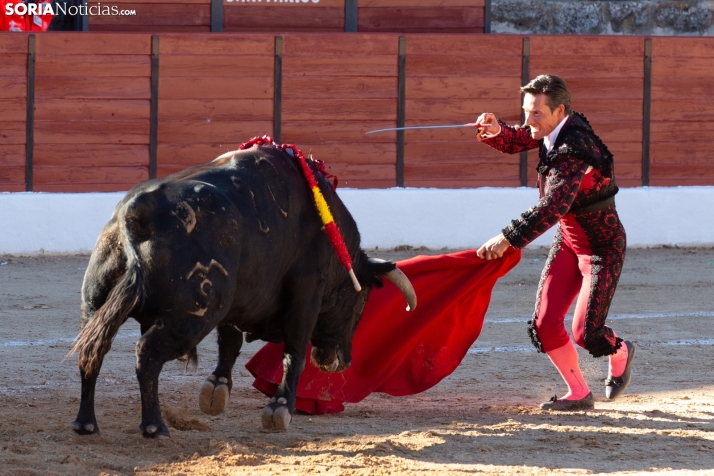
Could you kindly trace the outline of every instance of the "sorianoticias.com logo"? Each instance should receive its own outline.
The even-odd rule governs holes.
[[[61,14],[75,16],[131,16],[136,15],[136,10],[123,10],[116,6],[99,4],[95,5],[69,5],[62,3],[33,3],[27,4],[22,1],[17,3],[7,3],[5,6],[5,15],[16,15],[22,16],[29,15],[56,15]]]

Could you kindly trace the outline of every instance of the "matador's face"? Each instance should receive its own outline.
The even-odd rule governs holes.
[[[553,110],[549,106],[546,101],[547,97],[543,94],[534,95],[526,92],[523,102],[523,109],[525,113],[525,125],[530,127],[531,136],[538,141],[551,133],[565,117],[565,108],[562,104]]]

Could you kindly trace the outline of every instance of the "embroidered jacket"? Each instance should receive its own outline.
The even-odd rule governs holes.
[[[504,236],[511,245],[519,249],[524,247],[558,222],[560,218],[568,213],[575,213],[587,207],[614,197],[618,190],[615,180],[613,157],[605,145],[593,131],[584,115],[574,112],[560,131],[551,151],[548,153],[542,139],[537,141],[532,138],[528,128],[521,126],[511,127],[500,121],[501,133],[493,138],[484,138],[479,135],[479,140],[502,152],[512,154],[539,147],[538,181],[540,196],[539,202],[502,230]],[[587,169],[591,166],[592,170],[586,174]]]

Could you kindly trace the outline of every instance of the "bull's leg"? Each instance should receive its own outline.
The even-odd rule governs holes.
[[[144,437],[151,438],[166,438],[170,437],[169,431],[162,419],[158,394],[158,388],[159,376],[165,362],[175,359],[185,354],[196,346],[205,335],[209,332],[211,328],[194,333],[185,328],[178,329],[177,326],[171,326],[174,322],[170,320],[165,324],[160,318],[145,332],[142,324],[143,334],[136,344],[136,372],[141,394],[142,414],[142,421],[139,427]]]
[[[228,401],[232,387],[232,370],[243,343],[243,333],[233,325],[222,325],[217,327],[219,353],[218,360],[218,364],[212,375],[207,378],[202,387],[200,392],[199,401],[200,409],[205,413],[211,415],[217,415],[223,412]]]
[[[96,382],[99,374],[99,369],[95,372],[91,374],[87,374],[80,368],[81,378],[81,401],[79,410],[76,419],[72,424],[72,428],[78,435],[100,434],[99,428],[96,419],[94,406],[94,402]]]
[[[306,287],[296,289],[296,294],[292,301],[285,328],[284,343],[284,370],[283,379],[275,395],[264,409],[261,417],[263,428],[281,431],[286,431],[291,421],[295,406],[297,386],[300,375],[304,368],[308,342],[317,319],[322,291],[322,286]],[[319,289],[318,293],[306,296],[303,294],[305,289]]]

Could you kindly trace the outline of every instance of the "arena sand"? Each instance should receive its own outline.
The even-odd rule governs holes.
[[[523,321],[531,314],[537,282],[547,250],[527,250],[520,265],[497,285],[481,336],[455,373],[430,390],[416,396],[395,398],[375,393],[360,404],[348,404],[345,413],[326,416],[297,415],[288,433],[262,432],[259,416],[266,399],[250,385],[252,380],[242,366],[262,344],[247,344],[234,370],[235,387],[226,413],[210,418],[198,410],[197,390],[216,362],[215,333],[201,343],[199,367],[193,371],[177,361],[165,365],[160,388],[164,416],[171,426],[172,440],[144,440],[137,429],[140,419],[139,391],[134,374],[134,344],[139,331],[133,320],[124,325],[106,359],[98,385],[96,403],[101,437],[78,437],[69,429],[78,408],[80,382],[74,357],[62,362],[78,329],[79,289],[88,257],[0,257],[0,475],[218,475],[317,474],[321,475],[492,474],[631,474],[653,472],[669,474],[714,474],[714,249],[629,249],[624,271],[611,311],[611,326],[638,345],[633,382],[627,395],[616,402],[604,401],[607,359],[594,360],[581,351],[584,372],[598,399],[594,411],[551,414],[540,411],[536,405],[565,388],[545,356],[532,351]],[[371,250],[372,255],[394,259],[445,252],[432,250]]]

